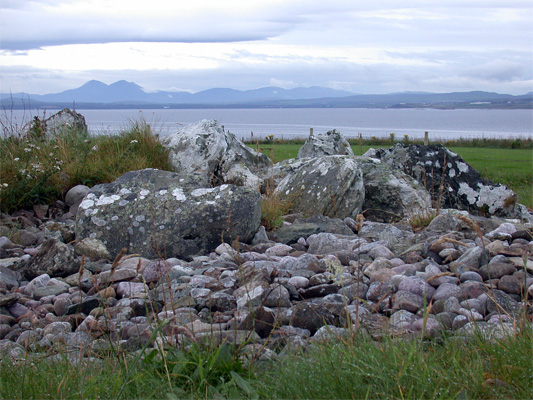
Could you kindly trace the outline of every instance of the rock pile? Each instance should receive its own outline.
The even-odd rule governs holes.
[[[164,342],[174,345],[192,340],[211,340],[268,344],[267,349],[276,352],[305,347],[309,341],[347,333],[352,329],[360,329],[377,338],[384,334],[402,336],[422,333],[430,338],[448,330],[461,334],[480,329],[489,337],[511,333],[516,319],[532,317],[533,277],[533,242],[530,229],[495,218],[468,218],[465,213],[447,212],[437,216],[426,229],[415,234],[408,225],[394,225],[366,221],[354,232],[355,221],[328,218],[298,219],[275,234],[283,235],[283,231],[303,232],[313,224],[315,233],[297,238],[257,241],[254,245],[222,243],[212,252],[188,261],[176,258],[146,258],[133,254],[124,254],[113,261],[102,242],[96,239],[64,243],[74,236],[74,222],[69,217],[45,222],[25,212],[2,219],[0,274],[0,355],[20,357],[28,351],[37,352],[74,349],[88,355],[108,350],[115,345],[131,350]],[[152,333],[160,328],[155,340]]]
[[[433,172],[437,161],[450,180],[445,205],[455,208],[466,199],[470,210],[523,218],[511,220],[493,216],[479,216],[455,209],[444,209],[424,228],[414,229],[404,220],[392,224],[387,215],[403,216],[429,209],[430,194],[419,180],[428,174],[422,154],[429,149],[399,147],[362,156],[305,153],[305,157],[273,165],[244,148],[214,122],[203,121],[166,140],[174,155],[175,172],[148,170],[130,172],[110,184],[89,188],[77,187],[67,195],[68,205],[61,202],[0,217],[0,356],[22,357],[28,352],[75,351],[83,357],[118,347],[134,351],[146,346],[175,345],[201,340],[259,343],[272,355],[304,347],[309,343],[360,330],[373,337],[423,335],[431,338],[448,331],[466,335],[475,330],[493,338],[515,330],[517,321],[533,321],[533,243],[530,214],[510,201],[484,201],[488,189],[491,200],[510,193],[471,182],[468,187],[480,189],[476,195],[455,179],[470,170],[458,159],[446,156],[446,166],[433,156]],[[292,196],[297,214],[286,216],[284,226],[272,233],[260,227],[260,196],[257,190],[267,181],[273,183],[279,196]],[[366,212],[366,221],[359,212],[372,208],[386,213]],[[396,153],[412,154],[398,164]],[[326,136],[341,143],[336,133]]]

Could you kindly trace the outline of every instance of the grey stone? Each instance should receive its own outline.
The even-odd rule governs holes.
[[[343,250],[352,251],[366,241],[352,237],[345,237],[331,233],[318,233],[307,238],[307,242],[309,246],[308,253],[313,254],[325,254]]]
[[[392,291],[392,285],[389,283],[376,281],[371,284],[368,288],[366,295],[367,300],[374,302],[377,302],[388,296]]]
[[[40,247],[38,252],[35,256],[31,258],[27,265],[22,268],[21,272],[26,278],[30,279],[43,274],[47,274],[51,277],[65,277],[76,273],[79,269],[79,260],[75,258],[73,249],[60,241],[55,239],[46,239]]]
[[[325,325],[333,324],[334,320],[333,316],[325,306],[306,302],[302,302],[292,307],[292,314],[290,318],[290,326],[309,330],[310,334],[314,335],[319,328]]]
[[[75,111],[65,108],[52,115],[48,118],[44,120],[34,119],[28,126],[28,133],[30,132],[34,135],[43,139],[48,139],[48,140],[67,133],[74,132],[83,137],[87,135],[87,127],[84,116]]]
[[[14,271],[7,267],[0,265],[0,281],[3,282],[8,290],[19,287],[19,282],[21,278],[21,274],[15,271]]]
[[[449,264],[450,270],[460,276],[467,271],[476,271],[480,268],[485,252],[483,248],[477,246],[468,249],[465,253],[455,261]]]
[[[412,328],[412,324],[419,318],[413,313],[403,309],[399,309],[391,315],[389,322],[390,326],[395,329],[400,330],[409,330]]]
[[[462,291],[460,287],[454,284],[448,283],[444,283],[438,287],[432,297],[434,301],[441,300],[445,300],[451,297],[456,297],[460,298]]]
[[[373,152],[373,157],[378,158],[392,167],[399,169],[411,176],[420,183],[425,183],[427,190],[433,195],[433,201],[441,201],[441,208],[452,208],[466,210],[472,213],[482,214],[487,213],[507,217],[521,217],[522,213],[516,202],[516,194],[504,185],[494,183],[481,177],[479,173],[466,163],[461,157],[440,145],[423,146],[419,145],[411,145],[407,146],[400,143],[388,149],[378,149]]]
[[[337,293],[340,288],[339,284],[322,284],[313,286],[306,289],[302,289],[300,292],[302,298],[308,298],[323,297],[327,295]]]
[[[427,212],[431,207],[431,198],[429,193],[421,184],[417,182],[411,177],[399,169],[393,168],[380,160],[364,157],[357,157],[357,161],[362,169],[365,191],[365,197],[363,208],[365,211],[365,216],[375,216],[387,222],[403,217],[412,217]]]
[[[102,272],[97,276],[97,282],[100,287],[102,287],[107,284],[110,283],[133,280],[133,278],[137,277],[137,272],[134,270],[124,268],[122,269],[110,270]]]
[[[89,193],[90,189],[88,186],[82,185],[76,185],[67,192],[65,196],[65,203],[69,208],[69,212],[76,215],[79,204],[80,204],[85,196]]]
[[[494,289],[487,294],[488,298],[487,303],[487,313],[496,313],[501,314],[508,313],[512,315],[514,314],[518,314],[520,311],[519,303],[513,299],[506,293],[498,289]]]
[[[275,231],[268,233],[270,239],[287,244],[294,244],[301,238],[307,238],[313,234],[326,233],[330,233],[344,235],[346,236],[353,235],[353,231],[341,220],[337,218],[331,218],[321,215],[318,215],[307,218],[299,218],[289,225],[284,225]]]
[[[292,306],[290,299],[290,295],[288,290],[282,285],[278,283],[274,283],[270,285],[262,304],[266,307],[278,308],[279,307],[288,307]]]
[[[49,296],[56,296],[65,293],[69,290],[70,286],[64,282],[58,280],[53,278],[47,282],[46,286],[42,287],[37,287],[33,292],[33,297],[38,300],[44,297]]]
[[[399,283],[398,290],[408,291],[426,299],[426,302],[430,303],[429,302],[433,297],[436,291],[433,287],[420,278],[415,276],[406,277]]]
[[[76,221],[76,238],[95,237],[104,243],[112,255],[120,253],[124,247],[128,253],[138,253],[147,258],[174,257],[182,259],[189,259],[193,256],[207,254],[223,242],[230,242],[237,239],[245,243],[251,241],[260,225],[260,194],[255,190],[232,185],[224,185],[213,188],[195,188],[183,186],[179,174],[164,171],[146,170],[128,172],[109,184],[95,186],[80,205]]]
[[[411,292],[403,290],[399,290],[399,291],[395,293],[392,299],[393,309],[400,310],[406,310],[410,312],[415,313],[424,306],[424,298],[421,296]]]
[[[498,289],[508,294],[520,295],[522,291],[522,284],[520,280],[516,276],[510,275],[505,275],[500,278],[498,285]]]
[[[483,279],[481,275],[474,271],[466,271],[460,275],[460,281],[463,282],[470,280],[474,281],[483,282]]]
[[[339,155],[354,156],[353,150],[341,133],[334,129],[323,134],[314,135],[310,135],[302,147],[299,149],[297,158],[316,157],[335,155]]]
[[[15,303],[22,297],[20,293],[8,293],[4,295],[0,295],[0,307],[8,307]]]
[[[237,330],[253,330],[262,338],[267,338],[271,333],[274,327],[275,323],[275,314],[272,310],[262,307],[257,307],[250,311],[246,316],[237,326]]]
[[[318,215],[341,218],[350,217],[355,218],[361,211],[364,198],[364,187],[361,169],[353,158],[344,156],[327,156],[323,157],[309,158],[294,161],[291,170],[277,185],[274,193],[280,196],[280,198],[291,202],[293,211],[303,213],[309,216]]]
[[[207,298],[206,302],[206,306],[212,311],[216,311],[223,312],[230,311],[236,308],[236,301],[235,297],[226,293],[222,292],[217,292],[212,294]]]
[[[484,266],[479,269],[479,273],[484,280],[494,279],[498,279],[506,275],[511,275],[517,271],[513,264],[503,263],[491,263]]]
[[[112,258],[104,243],[100,240],[88,237],[81,240],[77,242],[74,248],[76,253],[81,256],[86,256],[95,261],[104,259],[109,260]]]
[[[117,286],[116,293],[120,298],[127,297],[136,297],[140,294],[147,294],[149,290],[148,286],[144,283],[140,282],[119,282]]]
[[[244,144],[232,134],[224,131],[217,121],[211,120],[204,120],[184,127],[172,134],[161,138],[161,142],[170,152],[170,161],[175,171],[191,184],[198,187],[209,187],[213,184],[230,183],[247,186],[252,189],[257,189],[261,184],[261,179],[257,176],[260,170],[266,169],[272,165],[271,161],[266,155],[256,152]]]

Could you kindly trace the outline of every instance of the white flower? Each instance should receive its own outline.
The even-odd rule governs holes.
[[[8,187],[9,186],[8,183],[3,183],[2,186],[4,187]]]
[[[136,139],[132,140],[131,139],[130,144],[132,144],[138,143],[138,140],[134,140]]]
[[[98,150],[98,148],[95,144],[91,149],[91,150],[96,151]]]
[[[29,148],[24,148],[24,151],[27,152],[31,152],[31,149]]]
[[[14,161],[16,162],[20,160],[18,157],[13,159],[15,160]]]

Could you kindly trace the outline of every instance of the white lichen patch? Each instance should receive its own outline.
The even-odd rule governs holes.
[[[96,202],[95,206],[100,206],[112,204],[116,201],[120,200],[120,196],[118,195],[113,195],[109,196],[101,195]]]
[[[138,227],[139,226],[139,222],[135,221],[134,220],[132,224],[134,227]]]
[[[175,201],[179,201],[183,202],[187,200],[182,188],[175,188],[172,192],[172,196],[177,200]]]
[[[114,215],[111,219],[111,221],[116,221],[120,218],[119,217],[115,215],[115,217]]]
[[[205,204],[208,205],[216,205],[216,202],[214,201],[206,201]]]
[[[448,174],[450,178],[454,178],[456,175],[455,169],[451,168],[448,173]]]
[[[122,200],[119,202],[119,206],[124,206],[130,202],[126,200]]]
[[[94,201],[90,199],[87,198],[81,202],[79,206],[80,208],[85,209],[89,209],[93,207],[94,205]]]
[[[216,189],[212,188],[199,188],[192,191],[191,194],[194,197],[198,197],[211,193]]]
[[[151,192],[148,190],[144,189],[140,191],[140,196],[146,196]]]
[[[89,208],[90,209],[85,210],[85,216],[88,217],[89,217],[93,215],[97,214],[98,210],[97,209],[93,209]]]
[[[100,227],[104,226],[106,225],[106,221],[95,216],[92,216],[91,218],[91,222]]]
[[[458,195],[465,195],[467,199],[468,203],[472,205],[475,204],[478,198],[479,193],[477,192],[466,183],[462,181],[459,185]]]
[[[465,173],[469,170],[467,169],[469,169],[467,164],[462,162],[457,162],[456,165],[460,172]]]
[[[144,215],[139,215],[135,217],[135,220],[139,222],[142,222],[146,220],[144,219],[146,219]]]
[[[125,188],[122,188],[119,192],[120,195],[127,195],[132,193],[129,189]]]
[[[163,196],[168,193],[168,190],[162,189],[164,190],[159,190],[158,194],[159,196]]]

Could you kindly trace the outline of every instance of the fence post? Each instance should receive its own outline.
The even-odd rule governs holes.
[[[424,145],[427,146],[429,145],[429,135],[428,131],[426,131],[424,137]]]
[[[313,136],[313,128],[310,128],[310,136]]]

